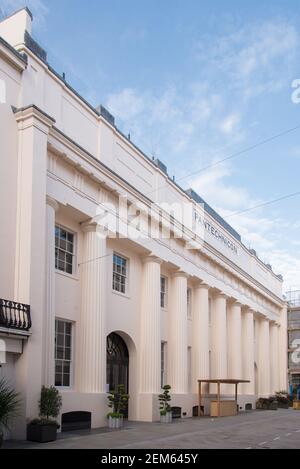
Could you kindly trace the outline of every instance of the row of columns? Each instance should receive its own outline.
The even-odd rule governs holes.
[[[254,312],[237,302],[229,301],[225,294],[213,293],[210,311],[209,303],[210,287],[199,282],[193,289],[192,316],[192,375],[193,391],[197,392],[197,379],[222,378],[246,379],[251,382],[243,386],[243,394],[255,395],[255,383]],[[79,364],[79,387],[82,392],[105,393],[106,387],[106,261],[106,238],[97,231],[97,224],[88,224],[84,229],[83,261],[80,267],[82,286],[82,299],[80,323]],[[161,353],[160,260],[152,255],[144,259],[142,282],[142,300],[140,314],[140,367],[139,371],[140,393],[155,394],[160,392]],[[178,272],[173,275],[169,291],[168,346],[168,381],[174,394],[184,394],[188,392],[187,325],[187,275],[183,272]],[[54,238],[55,212],[57,205],[53,200],[47,198],[47,282],[44,360],[44,381],[48,386],[54,383],[54,335],[55,315],[54,294],[55,282],[54,259],[55,242]],[[279,373],[278,368],[279,348],[278,326],[265,319],[260,319],[258,323],[258,386],[257,390],[260,395],[268,395],[279,388]]]
[[[279,326],[265,318],[258,319],[258,352],[256,358],[254,324],[255,312],[247,307],[243,307],[239,302],[235,302],[222,293],[212,294],[211,311],[209,306],[210,286],[200,283],[193,288],[192,321],[192,373],[193,391],[197,392],[197,379],[222,378],[249,380],[251,383],[244,384],[241,390],[242,394],[253,395],[257,392],[262,397],[279,390]],[[160,323],[159,285],[160,279],[160,262],[154,257],[148,257],[144,263],[143,289],[141,315],[141,359],[142,391],[150,393],[159,392],[160,361],[157,352],[161,338]],[[184,272],[177,272],[172,277],[169,294],[170,298],[168,328],[168,382],[175,394],[184,394],[188,392],[187,371],[187,276]],[[255,371],[255,359],[257,359],[257,377]],[[150,281],[149,272],[152,276]]]

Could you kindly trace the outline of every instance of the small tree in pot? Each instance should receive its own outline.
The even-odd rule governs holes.
[[[171,398],[170,392],[171,388],[171,386],[170,385],[166,385],[162,387],[163,393],[159,395],[160,409],[160,419],[161,423],[172,423],[172,413],[170,404]]]
[[[108,396],[108,406],[113,410],[107,415],[108,419],[108,424],[109,428],[115,429],[123,427],[123,417],[128,405],[129,395],[125,393],[125,385],[118,385],[116,391],[111,391]]]
[[[41,397],[39,403],[39,413],[40,419],[33,419],[27,427],[27,440],[44,443],[45,442],[55,441],[57,437],[57,429],[60,427],[56,420],[59,414],[62,404],[62,399],[57,389],[53,386],[48,388],[43,385],[41,392]]]
[[[6,380],[3,377],[0,381],[0,449],[2,446],[4,435],[4,431],[9,430],[9,424],[12,419],[18,415],[19,406],[20,406],[19,394],[12,389],[11,389]]]

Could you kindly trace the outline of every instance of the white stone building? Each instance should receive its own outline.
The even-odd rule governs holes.
[[[37,417],[41,384],[58,386],[63,396],[62,415],[72,412],[89,412],[92,427],[104,425],[107,411],[106,396],[108,388],[120,383],[125,385],[130,395],[128,419],[150,421],[158,418],[158,394],[163,383],[172,385],[172,405],[181,408],[182,416],[191,416],[197,401],[197,380],[201,378],[233,378],[251,380],[240,388],[239,404],[255,403],[257,396],[265,396],[287,387],[286,338],[286,304],[282,298],[282,279],[243,245],[239,235],[205,203],[203,218],[197,218],[204,231],[202,238],[189,227],[184,228],[182,238],[173,235],[183,227],[179,220],[173,218],[171,238],[160,236],[168,229],[166,211],[159,212],[159,204],[189,204],[195,214],[203,201],[192,191],[186,192],[170,179],[163,164],[148,158],[116,128],[113,117],[102,107],[96,110],[80,96],[48,65],[46,52],[31,37],[32,17],[28,9],[22,9],[0,23],[0,299],[0,345],[6,348],[6,358],[1,361],[0,376],[6,376],[23,396],[22,415],[14,432],[15,437],[24,436],[26,419]],[[110,232],[99,233],[99,207],[116,206],[125,194],[133,214],[139,206],[141,225],[149,219],[146,210],[151,207],[161,221],[152,222],[159,235],[150,237],[112,237]],[[117,233],[127,224],[119,212]]]

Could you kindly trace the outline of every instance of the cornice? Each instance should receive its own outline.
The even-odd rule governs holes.
[[[26,57],[23,56],[9,44],[0,36],[0,56],[4,58],[9,64],[19,72],[23,72],[26,69],[27,65],[27,61]]]
[[[35,120],[42,124],[50,129],[55,123],[55,119],[47,114],[39,108],[34,104],[30,104],[32,105],[24,107],[19,109],[12,107],[13,111],[18,124],[23,124],[27,121],[31,119],[31,120]]]

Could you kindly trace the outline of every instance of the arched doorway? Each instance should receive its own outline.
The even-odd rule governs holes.
[[[121,384],[125,386],[125,392],[128,393],[129,371],[129,356],[128,349],[125,342],[121,336],[115,333],[111,333],[107,338],[107,382],[109,391],[113,391],[117,389],[117,386]]]

